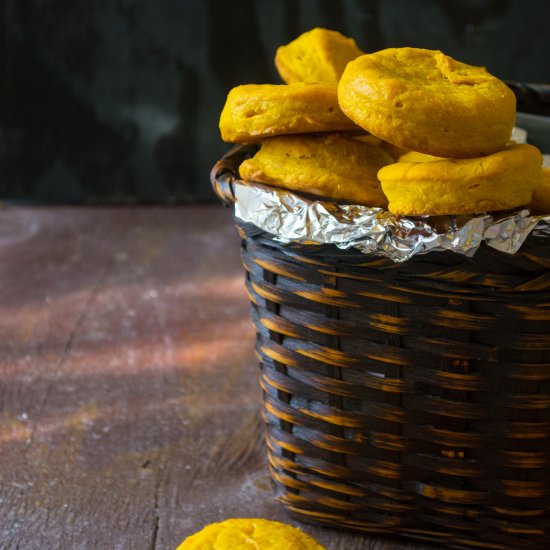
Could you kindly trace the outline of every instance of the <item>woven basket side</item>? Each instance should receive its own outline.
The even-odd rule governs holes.
[[[270,467],[278,494],[288,510],[302,520],[377,533],[395,534],[465,548],[542,548],[550,535],[550,293],[548,285],[547,252],[531,243],[514,260],[488,250],[474,261],[441,255],[398,267],[380,259],[309,251],[302,246],[282,246],[260,232],[243,226],[243,260],[257,332]]]

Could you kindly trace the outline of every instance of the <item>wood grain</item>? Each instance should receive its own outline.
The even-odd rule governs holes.
[[[71,208],[11,208],[1,212],[0,227],[0,549],[119,549],[172,550],[183,538],[208,523],[231,517],[262,517],[298,524],[288,518],[272,493],[266,462],[260,407],[257,360],[253,354],[254,330],[249,315],[239,255],[239,244],[229,211],[214,207],[111,209]],[[420,549],[426,546],[300,525],[331,550]]]

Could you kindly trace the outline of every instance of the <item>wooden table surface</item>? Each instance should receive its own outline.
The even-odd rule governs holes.
[[[0,546],[1,550],[112,549],[172,550],[187,536],[206,524],[232,517],[262,517],[299,525],[288,518],[272,494],[266,462],[261,419],[257,361],[253,353],[254,331],[249,319],[238,242],[229,211],[216,205],[173,208],[5,208],[0,211]],[[428,546],[300,525],[330,550],[389,549],[419,550]]]

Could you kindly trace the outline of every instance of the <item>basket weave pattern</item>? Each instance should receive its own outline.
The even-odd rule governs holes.
[[[250,224],[239,225],[247,286],[257,333],[257,352],[260,359],[269,462],[277,494],[291,515],[303,521],[377,533],[400,535],[462,548],[527,549],[548,548],[550,532],[550,248],[546,240],[530,237],[518,254],[508,255],[483,246],[472,260],[451,252],[431,253],[401,264],[328,246],[282,245]]]

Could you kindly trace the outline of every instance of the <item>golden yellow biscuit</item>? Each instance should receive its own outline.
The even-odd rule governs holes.
[[[261,182],[296,191],[347,202],[353,204],[362,204],[374,207],[386,207],[387,201],[376,175],[380,168],[392,162],[391,158],[379,147],[337,134],[293,136],[276,137],[265,140],[254,157],[243,162],[239,169],[242,180]]]
[[[231,519],[209,525],[184,540],[177,550],[326,550],[311,537],[295,527],[278,522],[268,520],[252,519]]]
[[[538,215],[545,215],[550,214],[550,168],[542,167],[542,176],[540,182],[534,189],[532,199],[530,206],[531,212]]]
[[[399,156],[398,159],[399,162],[427,162],[439,160],[444,160],[443,158],[414,151],[407,151]]]
[[[398,160],[400,156],[407,152],[407,149],[397,146],[386,141],[382,140],[381,146],[394,160]]]
[[[227,142],[246,143],[253,143],[265,137],[287,134],[349,130],[360,130],[357,125],[344,115],[338,105],[336,84],[295,83],[288,85],[242,85],[230,90],[220,118],[220,128],[222,139]]]
[[[302,82],[326,82],[337,83],[348,62],[363,54],[352,38],[346,37],[339,32],[322,28],[315,28],[301,35],[287,45],[280,46],[277,50],[275,58],[275,65],[283,81],[287,83]]]
[[[398,215],[439,215],[475,213],[513,208],[530,203],[533,190],[540,180],[541,176],[542,155],[538,149],[531,145],[523,144],[510,146],[504,150],[489,156],[470,159],[445,159],[429,162],[398,162],[381,169],[378,174],[383,190],[389,201],[389,211]]]
[[[354,137],[353,138],[362,142],[367,143],[374,146],[381,146],[382,142],[383,141],[371,134],[364,134],[366,133],[358,134],[351,134],[350,132],[350,137]]]
[[[515,119],[515,96],[505,83],[490,74],[482,67],[471,66],[457,61],[439,51],[411,48],[392,48],[359,57],[348,64],[338,85],[340,106],[344,113],[367,131],[391,143],[404,148],[440,157],[467,158],[491,154],[504,148],[510,138]]]

